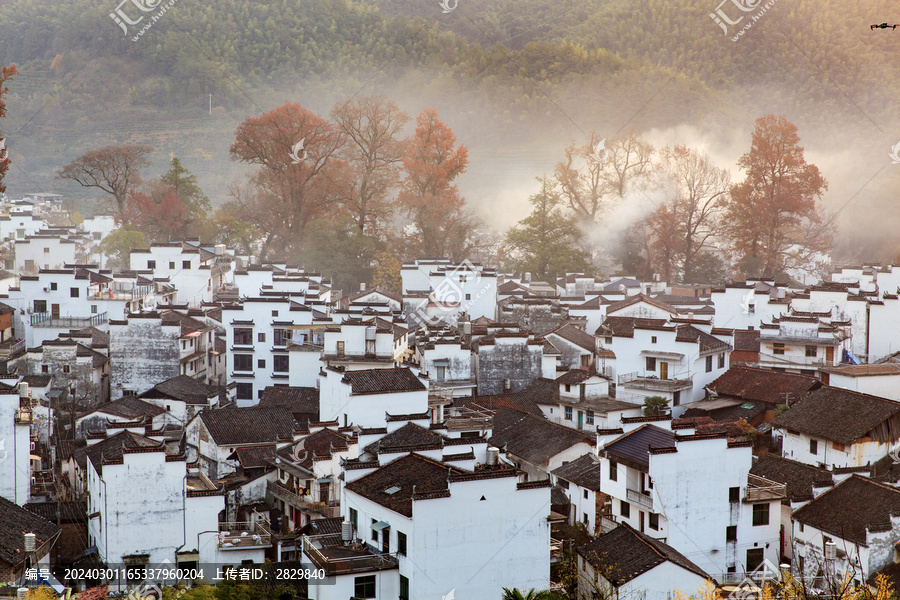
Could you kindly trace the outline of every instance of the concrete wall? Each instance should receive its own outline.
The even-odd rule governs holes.
[[[0,394],[0,459],[0,496],[21,506],[30,501],[30,478],[31,474],[30,451],[30,426],[26,424],[16,424],[15,419],[16,412],[19,406],[19,397],[17,392],[10,394]]]
[[[181,352],[179,339],[181,331],[180,325],[162,325],[159,318],[145,318],[132,316],[127,322],[113,322],[110,326],[110,398],[114,400],[120,398],[126,389],[140,394],[150,389],[155,385],[181,374],[180,357]]]
[[[542,345],[530,344],[526,338],[497,338],[493,345],[479,345],[476,355],[476,372],[479,395],[496,394],[521,391],[542,375],[543,350]],[[504,382],[508,378],[510,382],[510,390],[504,390]]]

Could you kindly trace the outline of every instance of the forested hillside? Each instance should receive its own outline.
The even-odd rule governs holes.
[[[444,15],[437,0],[323,0],[297,1],[181,0],[135,43],[108,17],[114,6],[89,0],[47,4],[34,0],[1,0],[0,5],[0,64],[17,63],[20,73],[11,88],[5,129],[14,166],[7,179],[13,193],[54,189],[82,202],[92,199],[90,192],[55,179],[55,172],[75,156],[102,144],[145,143],[156,148],[153,171],[162,172],[173,152],[195,173],[215,205],[227,200],[229,183],[247,172],[227,156],[238,123],[290,100],[326,115],[336,100],[377,93],[391,97],[412,115],[433,106],[471,149],[471,165],[460,187],[471,205],[505,227],[527,213],[527,196],[536,191],[534,178],[551,172],[567,144],[584,141],[591,133],[656,132],[667,144],[677,140],[670,133],[688,127],[693,138],[732,164],[745,148],[754,119],[766,113],[784,113],[799,126],[806,148],[836,165],[829,203],[836,209],[865,183],[852,180],[859,166],[882,161],[900,131],[896,110],[899,32],[869,29],[870,24],[891,19],[891,5],[885,0],[856,5],[830,0],[780,0],[739,42],[732,42],[709,16],[717,6],[691,0],[565,0],[551,3],[535,0],[460,1],[454,10]],[[876,203],[888,200],[895,175],[878,178],[867,190]],[[849,157],[832,155],[854,145]]]

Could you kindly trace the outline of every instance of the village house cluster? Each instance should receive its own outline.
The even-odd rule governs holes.
[[[402,289],[336,290],[327,275],[187,239],[132,252],[127,270],[108,270],[96,246],[115,226],[103,216],[75,224],[51,197],[15,202],[0,221],[5,270],[0,272],[0,579],[18,588],[35,567],[56,590],[91,587],[98,581],[62,579],[64,567],[243,565],[297,561],[326,573],[328,584],[304,582],[303,593],[317,600],[360,598],[438,599],[452,592],[461,599],[499,599],[504,589],[573,589],[578,598],[668,600],[675,589],[692,594],[709,580],[727,595],[789,571],[810,590],[826,593],[837,581],[870,586],[880,572],[900,582],[900,456],[900,268],[889,265],[844,266],[813,286],[779,278],[735,282],[721,289],[571,273],[548,282],[467,262],[423,258],[401,266]]]

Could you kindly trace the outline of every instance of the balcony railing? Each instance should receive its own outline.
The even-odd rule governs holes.
[[[692,375],[685,378],[671,379],[660,379],[654,376],[648,376],[642,375],[639,371],[621,375],[617,377],[618,385],[632,388],[655,391],[676,391],[693,387]]]
[[[116,288],[100,291],[89,296],[90,300],[112,299],[117,300],[133,300],[143,298],[155,292],[155,284],[145,284],[143,285],[135,285],[130,288]]]
[[[653,511],[653,502],[651,496],[629,489],[626,489],[626,497],[629,502],[634,503],[648,510]]]
[[[613,516],[600,515],[598,522],[598,528],[601,533],[607,533],[612,530],[619,526],[619,524]]]
[[[399,563],[397,555],[388,553],[381,553],[366,544],[343,544],[340,534],[325,534],[327,535],[303,536],[302,551],[317,567],[325,570],[328,576],[359,572],[366,572],[396,568]]]
[[[279,483],[269,481],[267,484],[267,489],[272,495],[296,508],[315,512],[327,518],[340,516],[340,501],[318,502],[313,501],[313,496],[307,495],[301,495],[296,493]]]
[[[0,343],[0,358],[14,358],[24,353],[26,345],[24,340],[18,340],[12,339]]]
[[[108,321],[108,316],[106,312],[86,317],[52,317],[50,312],[38,312],[30,315],[30,324],[34,327],[82,328],[100,325]]]
[[[753,474],[748,474],[748,485],[743,501],[749,503],[784,499],[786,496],[786,484],[782,484]]]
[[[272,532],[260,521],[252,522],[244,521],[242,522],[227,522],[219,524],[218,547],[222,550],[256,548],[264,548],[271,545]]]

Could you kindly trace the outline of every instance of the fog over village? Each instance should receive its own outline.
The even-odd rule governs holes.
[[[885,0],[857,4],[827,0],[308,0],[76,0],[66,3],[0,0],[0,600],[896,600],[900,589],[900,236],[900,12]]]

